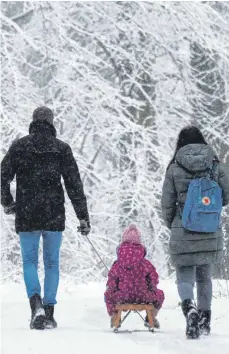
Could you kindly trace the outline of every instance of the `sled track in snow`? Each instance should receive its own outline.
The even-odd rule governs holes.
[[[144,326],[141,319],[136,316],[129,317],[116,334],[110,328],[110,323],[103,300],[104,285],[94,284],[86,286],[73,287],[72,291],[67,293],[60,289],[55,316],[58,323],[58,329],[39,331],[29,329],[29,322],[30,312],[23,285],[4,285],[1,290],[2,294],[1,319],[1,354],[8,354],[108,354],[138,354],[144,351],[156,354],[217,354],[229,354],[229,348],[228,324],[229,320],[229,304],[228,299],[213,299],[213,325],[212,335],[208,337],[202,337],[198,340],[185,340],[185,321],[180,309],[177,305],[177,298],[175,285],[165,281],[161,286],[170,297],[166,297],[164,308],[159,315],[161,329],[151,333]]]

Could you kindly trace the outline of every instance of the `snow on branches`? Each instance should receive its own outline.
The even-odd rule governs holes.
[[[13,140],[27,134],[32,112],[38,105],[47,105],[54,110],[58,136],[70,144],[79,165],[88,200],[92,227],[91,239],[106,263],[110,266],[115,258],[116,248],[120,240],[123,228],[130,222],[136,222],[142,230],[143,239],[148,249],[148,256],[159,268],[159,273],[165,277],[171,271],[167,251],[169,233],[161,221],[160,200],[163,174],[174,149],[177,134],[182,127],[192,122],[200,126],[209,142],[213,144],[223,161],[229,163],[228,114],[229,61],[228,48],[229,8],[226,2],[118,2],[3,2],[1,18],[2,24],[2,97],[3,155],[9,147]],[[68,200],[66,209],[67,215],[67,224],[62,250],[62,275],[69,275],[77,282],[99,279],[106,273],[87,241],[76,232],[78,221]],[[2,239],[3,259],[3,272],[15,279],[20,263],[18,239],[14,234],[12,220],[4,216],[4,231]],[[228,240],[225,258],[229,253]]]

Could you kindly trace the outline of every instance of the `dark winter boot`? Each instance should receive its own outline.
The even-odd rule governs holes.
[[[49,329],[53,329],[57,327],[57,323],[54,318],[53,315],[54,317],[54,306],[52,305],[44,305],[45,315],[45,319],[46,325],[45,323],[45,328]]]
[[[45,312],[43,307],[41,298],[38,294],[34,294],[30,299],[30,305],[32,313],[31,317],[30,328],[31,329],[43,330],[45,327]]]
[[[187,339],[195,339],[199,338],[200,333],[199,332],[199,315],[195,305],[190,299],[187,299],[182,302],[182,310],[186,319],[186,335]]]
[[[199,310],[199,324],[200,334],[203,335],[209,335],[211,331],[210,323],[211,321],[211,310]]]

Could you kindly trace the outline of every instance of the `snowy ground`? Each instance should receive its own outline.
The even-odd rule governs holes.
[[[229,332],[228,328],[229,318],[229,299],[214,299],[213,306],[213,323],[212,336],[195,341],[186,341],[184,334],[185,323],[180,309],[177,305],[178,299],[173,281],[161,282],[161,288],[165,290],[166,300],[159,316],[161,324],[161,330],[153,334],[146,331],[140,318],[135,314],[128,318],[122,328],[123,332],[118,334],[113,334],[109,328],[109,321],[103,301],[104,284],[93,284],[69,287],[64,291],[60,288],[56,313],[59,328],[55,330],[35,331],[29,330],[29,309],[23,285],[5,285],[1,287],[2,300],[1,317],[1,354],[8,354],[130,354],[139,354],[143,353],[156,354],[209,354],[214,353],[229,354]],[[127,330],[142,330],[138,332],[127,333]]]

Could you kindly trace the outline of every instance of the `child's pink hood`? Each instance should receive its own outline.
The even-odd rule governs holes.
[[[140,244],[131,243],[127,242],[123,242],[125,243],[122,243],[118,250],[118,260],[117,260],[119,265],[125,268],[130,268],[135,266],[141,262],[144,258],[146,253],[144,246]]]

